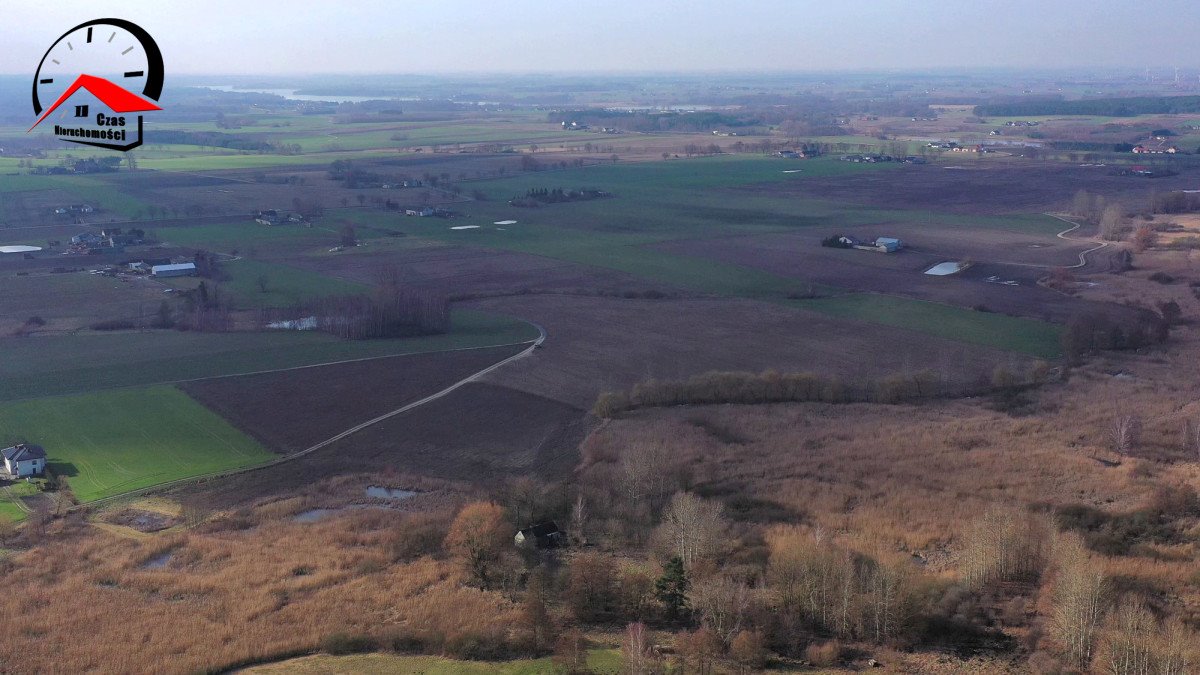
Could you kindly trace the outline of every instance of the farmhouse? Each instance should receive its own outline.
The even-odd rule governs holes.
[[[1176,154],[1179,149],[1175,146],[1168,146],[1158,145],[1151,147],[1143,145],[1137,145],[1132,149],[1132,153],[1137,154]]]
[[[158,265],[152,266],[150,271],[152,276],[164,278],[171,277],[194,276],[198,273],[195,263],[183,263],[181,264],[176,264]]]
[[[555,548],[565,543],[566,537],[565,533],[561,531],[553,521],[548,521],[519,530],[514,537],[514,542],[518,547]]]
[[[40,446],[21,443],[2,450],[5,471],[11,476],[19,478],[39,475],[43,473],[45,468],[46,455],[44,449]]]
[[[404,213],[408,216],[430,217],[436,214],[432,207],[424,207],[419,209],[407,209]]]

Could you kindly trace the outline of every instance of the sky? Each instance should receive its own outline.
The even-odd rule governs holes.
[[[1189,0],[736,0],[329,0],[309,2],[293,0],[86,0],[0,0],[0,74],[31,74],[48,46],[69,29],[88,20],[108,17],[125,18],[145,27],[160,45],[168,74],[450,73],[761,71],[804,72],[1018,68],[1023,69],[1183,67],[1193,71],[1200,63],[1200,8]]]

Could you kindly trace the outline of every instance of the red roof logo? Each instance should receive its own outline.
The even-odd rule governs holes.
[[[116,113],[128,113],[161,110],[159,106],[105,79],[85,74],[81,74],[69,88],[43,113],[29,130],[33,129],[77,91],[82,88],[94,95],[105,105]]]

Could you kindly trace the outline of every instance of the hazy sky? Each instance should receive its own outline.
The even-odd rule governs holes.
[[[367,72],[371,73],[575,71],[880,70],[961,67],[1200,67],[1200,7],[1192,0],[426,0],[325,0],[318,2],[267,0],[119,0],[107,2],[64,0],[0,0],[0,73],[31,74],[46,48],[64,31],[84,21],[111,16],[132,20],[147,29],[161,45],[168,74]]]

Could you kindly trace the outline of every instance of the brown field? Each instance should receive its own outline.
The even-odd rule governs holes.
[[[1184,239],[1196,237],[1200,237],[1200,214],[1157,214],[1149,224],[1155,226],[1174,226],[1170,230],[1157,233],[1160,242],[1169,243],[1179,239]]]
[[[254,375],[213,378],[180,385],[191,396],[215,411],[274,451],[289,454],[331,437],[353,426],[438,391],[523,349],[518,346],[399,356]]]
[[[592,423],[582,410],[555,401],[492,384],[469,384],[444,397],[370,427],[296,461],[182,489],[177,496],[188,503],[220,508],[261,500],[266,495],[291,495],[319,478],[350,473],[387,470],[434,478],[492,485],[512,476],[535,476],[547,480],[563,478],[578,463],[577,447]],[[243,419],[251,433],[264,422]],[[350,424],[343,416],[340,431]]]
[[[488,377],[492,381],[589,409],[600,391],[625,389],[648,378],[676,379],[712,370],[750,370],[807,371],[847,377],[868,377],[933,367],[951,380],[965,381],[1002,363],[1018,366],[1025,360],[1010,353],[951,341],[900,329],[881,331],[878,327],[755,301],[726,299],[642,300],[547,295],[495,298],[471,302],[473,307],[524,317],[545,327],[549,339],[531,358],[516,362]]]
[[[1064,210],[1077,191],[1084,190],[1127,202],[1133,207],[1148,199],[1151,190],[1164,191],[1193,188],[1200,177],[1200,170],[1180,167],[1178,176],[1151,179],[1110,175],[1112,167],[1082,167],[1060,163],[998,160],[974,156],[958,158],[948,156],[938,164],[910,167],[904,171],[857,172],[846,176],[780,183],[745,189],[772,194],[798,194],[845,202],[908,209],[927,209],[952,212],[992,214]],[[944,166],[961,166],[966,168],[953,170]]]
[[[2,272],[4,293],[0,294],[0,335],[6,336],[31,317],[39,316],[46,320],[46,325],[38,328],[38,332],[77,330],[100,320],[121,319],[135,320],[140,316],[151,317],[165,296],[161,285],[147,278],[141,278],[127,281],[80,272],[52,273],[41,271],[22,276]]]
[[[364,283],[376,282],[380,269],[394,270],[405,285],[448,295],[469,294],[487,295],[526,292],[616,292],[628,289],[645,289],[654,287],[653,283],[626,274],[524,253],[436,244],[380,251],[389,240],[382,244],[370,243],[368,247],[335,256],[314,256],[293,260],[292,264],[327,275]]]

